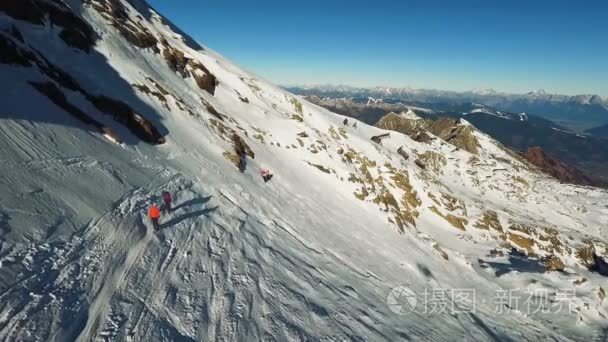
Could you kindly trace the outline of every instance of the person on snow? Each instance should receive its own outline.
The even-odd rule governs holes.
[[[272,171],[266,168],[262,168],[264,169],[261,169],[260,173],[264,181],[267,182],[273,177]]]
[[[159,221],[158,223],[161,213],[159,207],[155,204],[157,203],[152,203],[152,204],[149,209],[148,214],[149,217],[152,222],[154,230],[159,230]]]
[[[166,191],[165,190],[162,194],[162,196],[164,203],[164,209],[168,212],[170,213],[172,209],[172,197],[170,192]]]
[[[343,122],[344,126],[348,126],[348,119],[345,118]]]
[[[244,152],[242,152],[239,157],[239,169],[241,172],[245,172],[246,167],[247,163],[247,154]]]

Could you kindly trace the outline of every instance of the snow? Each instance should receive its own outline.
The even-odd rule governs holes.
[[[568,265],[567,273],[535,272],[534,261],[505,257],[489,258],[487,253],[503,243],[495,234],[472,226],[485,210],[495,210],[506,229],[510,221],[554,228],[577,243],[589,238],[604,241],[608,194],[603,190],[562,185],[519,162],[488,136],[475,131],[481,151],[475,163],[471,154],[437,139],[426,145],[394,132],[378,146],[369,137],[387,132],[357,121],[357,128],[342,126],[343,117],[308,103],[238,67],[211,50],[193,51],[156,16],[141,23],[208,68],[220,81],[213,97],[169,69],[160,55],[132,47],[90,7],[82,7],[83,16],[104,35],[92,56],[86,56],[20,22],[15,24],[49,60],[75,75],[85,88],[129,101],[141,114],[168,132],[166,145],[152,146],[142,143],[79,96],[66,91],[72,101],[115,130],[126,142],[119,146],[70,117],[24,82],[34,77],[44,78],[33,70],[0,64],[1,81],[12,89],[2,99],[6,117],[0,117],[0,171],[2,246],[0,253],[0,339],[7,340],[323,340],[546,340],[593,339],[606,327],[607,304],[596,296],[605,278],[585,270],[571,253],[559,254]],[[374,192],[364,201],[353,196],[363,185],[348,180],[351,175],[364,179],[361,163],[345,161],[339,150],[352,150],[377,163],[367,169],[377,188],[382,184],[398,200],[406,195],[391,176],[388,165],[405,173],[420,201],[416,223],[399,232],[392,212],[373,202]],[[554,290],[572,288],[573,280],[587,278],[574,300],[580,311],[549,314],[509,310],[498,315],[494,301],[496,290],[542,288]],[[405,316],[395,314],[387,303],[387,294],[402,285],[421,295],[430,289],[474,289],[477,300],[474,312],[423,312],[421,308]],[[244,175],[222,155],[233,147],[213,125],[200,97],[227,116],[223,123],[241,135],[256,153]],[[162,230],[155,234],[146,218],[147,205],[166,190],[174,194],[175,209],[161,218]],[[148,76],[170,91],[169,111],[154,98],[134,92],[130,85],[145,83]],[[426,152],[438,154],[446,159],[438,172],[420,169],[413,160]],[[468,217],[466,232],[455,228],[429,208],[434,205],[442,213]],[[465,210],[437,204],[445,193],[466,204]],[[274,178],[265,184],[257,172],[264,166],[273,169]],[[199,116],[193,116],[175,106],[178,97]],[[301,103],[303,121],[291,118],[297,111],[296,100]],[[400,146],[412,157],[405,161],[396,151]],[[307,132],[303,148],[297,139],[300,132]],[[329,168],[328,174],[309,164]],[[447,261],[434,246],[446,252]],[[520,176],[528,185],[513,180]],[[253,137],[261,133],[263,142]]]
[[[560,132],[569,134],[574,135],[578,137],[585,138],[587,138],[587,136],[577,133],[561,129],[554,127],[552,127],[552,131],[553,130]]]
[[[401,113],[400,112],[400,116],[406,119],[415,120],[422,120],[422,118],[417,115],[411,108],[408,108],[408,110]]]

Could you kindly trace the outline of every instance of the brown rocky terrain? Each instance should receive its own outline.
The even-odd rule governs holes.
[[[591,178],[587,176],[581,171],[564,163],[558,159],[548,154],[540,147],[532,147],[521,154],[527,161],[537,167],[542,171],[561,181],[561,182],[589,186],[599,186],[604,187],[607,185],[600,181]]]

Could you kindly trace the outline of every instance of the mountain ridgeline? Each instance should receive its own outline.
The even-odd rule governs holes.
[[[579,131],[594,128],[608,123],[608,100],[604,99],[597,95],[582,95],[572,96],[551,94],[541,90],[523,94],[510,94],[498,92],[492,89],[479,91],[460,92],[424,89],[375,87],[376,88],[358,88],[346,86],[316,86],[311,87],[287,87],[293,93],[305,96],[318,96],[322,98],[363,98],[366,102],[369,98],[386,103],[402,102],[407,103],[423,103],[424,107],[431,108],[435,105],[452,107],[468,103],[474,103],[496,108],[503,111],[516,113],[523,112],[546,118],[560,125]]]
[[[608,146],[602,139],[578,133],[568,128],[559,125],[545,118],[526,113],[514,113],[500,110],[485,105],[470,103],[451,105],[444,103],[431,104],[408,102],[383,102],[375,103],[362,98],[326,98],[322,99],[317,96],[307,96],[308,100],[332,111],[359,119],[369,124],[376,124],[382,120],[384,116],[391,113],[412,112],[417,116],[428,120],[435,121],[443,117],[458,119],[465,119],[483,132],[488,134],[515,152],[525,153],[531,148],[540,147],[549,154],[576,169],[581,175],[585,174],[580,184],[586,185],[593,184],[597,186],[604,186],[608,177]]]

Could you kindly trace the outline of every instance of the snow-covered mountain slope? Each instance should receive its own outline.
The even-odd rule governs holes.
[[[604,190],[562,185],[523,163],[489,137],[472,128],[461,129],[477,147],[473,154],[437,138],[420,143],[405,135],[354,122],[305,101],[250,74],[181,33],[142,1],[100,0],[81,1],[5,0],[0,3],[0,64],[2,109],[0,119],[0,229],[0,338],[7,341],[176,340],[430,340],[604,340],[607,334],[604,265],[608,194]],[[166,189],[175,195],[175,209],[161,218],[162,231],[154,233],[146,217],[147,206]],[[413,313],[404,309],[402,285],[418,295]],[[247,170],[241,174],[235,165],[236,153],[242,150],[250,154]],[[274,170],[274,178],[265,184],[258,173],[263,166]],[[505,290],[522,299],[503,302]],[[475,297],[457,296],[464,291]]]

